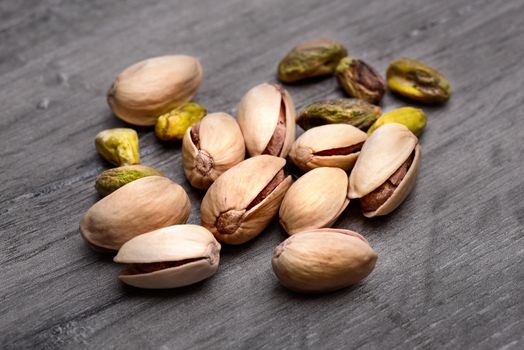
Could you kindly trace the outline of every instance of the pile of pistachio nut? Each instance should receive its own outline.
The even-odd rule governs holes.
[[[284,88],[276,84],[263,83],[252,88],[241,98],[236,119],[224,112],[207,113],[205,108],[191,101],[202,82],[203,70],[197,58],[183,55],[155,57],[133,64],[118,75],[108,93],[108,103],[115,115],[130,125],[154,127],[159,139],[165,141],[182,140],[182,158],[185,176],[193,188],[205,190],[200,209],[201,225],[186,224],[192,204],[185,190],[156,169],[140,164],[138,132],[130,128],[103,129],[96,137],[95,146],[100,155],[116,167],[102,172],[96,179],[95,187],[102,198],[85,213],[80,222],[81,235],[94,250],[117,253],[113,261],[128,265],[119,277],[122,282],[140,288],[172,288],[190,285],[212,276],[218,270],[221,244],[240,245],[260,235],[276,215],[289,237],[274,249],[272,267],[279,281],[290,290],[307,293],[333,291],[359,282],[372,272],[378,256],[363,236],[350,230],[331,228],[351,200],[358,200],[364,216],[370,218],[391,213],[403,202],[414,186],[421,159],[421,147],[417,137],[426,125],[426,115],[420,108],[404,107],[381,114],[380,102],[386,90],[386,83],[378,73],[362,60],[348,56],[345,46],[332,40],[321,39],[300,43],[283,58],[278,67],[278,79],[285,84],[316,81],[315,77],[335,75],[340,87],[351,97],[312,103],[297,115],[292,98]],[[450,87],[446,78],[436,70],[416,60],[401,58],[390,63],[386,73],[387,88],[393,93],[420,103],[434,104],[445,102],[450,96]],[[287,158],[305,173],[295,181],[284,171]],[[295,139],[296,124],[306,131]]]

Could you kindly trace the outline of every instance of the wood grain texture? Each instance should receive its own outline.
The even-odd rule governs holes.
[[[416,0],[252,1],[131,1],[0,0],[0,208],[0,349],[43,349],[68,348],[251,349],[520,349],[524,348],[524,141],[524,64],[524,2],[517,0],[420,1]],[[403,55],[420,59],[438,68],[450,78],[455,94],[446,106],[426,108],[429,123],[421,139],[423,147],[422,165],[416,188],[401,207],[385,219],[365,220],[353,202],[335,226],[353,229],[365,235],[379,254],[378,268],[365,281],[349,289],[327,295],[308,297],[290,293],[279,285],[271,270],[270,258],[274,247],[286,237],[275,221],[263,235],[244,246],[224,247],[219,271],[211,280],[179,290],[143,291],[124,286],[115,279],[121,268],[85,246],[78,231],[79,218],[98,198],[93,188],[95,176],[107,167],[94,150],[93,137],[102,129],[124,125],[109,112],[104,94],[117,73],[130,64],[147,57],[169,53],[184,53],[200,57],[206,76],[196,99],[210,110],[235,114],[240,97],[252,86],[265,81],[274,81],[277,61],[299,40],[325,36],[345,43],[350,51],[383,72],[390,60]],[[190,223],[199,223],[200,192],[192,190],[182,174],[180,146],[159,143],[150,129],[139,129],[142,163],[160,168],[187,190],[193,204]],[[332,78],[315,83],[288,87],[299,109],[320,98],[343,96]],[[407,103],[387,94],[382,107],[387,110]]]

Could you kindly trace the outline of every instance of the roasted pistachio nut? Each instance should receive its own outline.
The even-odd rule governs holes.
[[[181,105],[166,113],[158,117],[155,127],[155,133],[158,138],[163,141],[167,141],[182,140],[187,129],[193,125],[201,121],[203,117],[207,114],[207,110],[202,106],[194,102],[190,102]]]
[[[183,142],[182,154],[185,174],[192,186],[201,189],[206,189],[224,172],[244,160],[245,154],[245,147],[243,135],[235,119],[226,113],[213,113],[206,116],[199,124],[195,124],[186,131]]]
[[[165,177],[157,176],[149,176],[131,182],[108,195],[96,203],[85,213],[80,222],[80,230],[83,237],[94,249],[105,251],[118,250],[125,242],[138,235],[160,228],[177,224],[182,224],[186,222],[190,213],[190,204],[188,196],[182,187]]]
[[[308,172],[291,185],[284,198],[280,207],[279,215],[281,224],[288,234],[291,235],[301,231],[327,227],[333,224],[350,202],[347,196],[348,190],[348,176],[342,169],[336,168],[324,167],[314,169]]]
[[[154,126],[159,116],[186,102],[190,101],[197,91],[201,83],[203,74],[201,65],[196,58],[184,55],[170,55],[151,58],[138,62],[130,66],[117,76],[108,93],[107,99],[110,107],[116,116],[128,123],[141,126]]]
[[[276,247],[272,260],[273,269],[280,282],[287,288],[297,292],[306,293],[318,293],[334,291],[357,283],[369,275],[374,268],[378,257],[365,238],[354,231],[330,228],[324,229],[310,230],[298,233],[290,237]]]
[[[252,156],[263,154],[267,154],[282,157],[286,157],[295,138],[295,121],[296,113],[294,104],[288,92],[279,85],[264,83],[254,87],[247,92],[242,99],[240,103],[237,117],[238,123],[243,134],[248,153]]]
[[[115,128],[101,131],[96,135],[95,142],[95,146],[100,155],[110,163],[118,166],[125,165],[139,164],[140,161],[138,135],[135,130],[128,128]]]
[[[164,176],[163,173],[151,167],[140,165],[130,165],[128,166],[123,166],[106,170],[97,176],[95,183],[95,188],[101,196],[105,196],[113,192],[128,183],[147,176]]]
[[[241,244],[255,237],[266,227],[277,212],[285,193],[291,184],[291,176],[285,177],[283,169],[286,161],[282,158],[266,155],[260,155],[248,159],[240,163],[223,173],[209,188],[201,204],[201,215],[202,225],[211,231],[219,241],[229,244]]]
[[[316,39],[304,42],[293,48],[284,58],[280,63],[278,67],[278,76],[279,80],[285,83],[291,83],[310,78],[329,75],[333,74],[337,65],[340,60],[347,55],[347,50],[343,45],[335,41],[327,39]]]
[[[350,96],[361,99],[374,104],[379,103],[385,92],[385,83],[383,79],[376,71],[363,61],[348,56],[342,59],[339,63],[336,69],[336,77],[339,84],[345,91]]]
[[[377,120],[367,131],[368,135],[370,135],[378,128],[383,125],[391,123],[397,123],[401,124],[405,126],[412,132],[417,136],[419,136],[426,125],[426,116],[423,110],[418,108],[410,107],[404,107],[395,109],[385,113],[377,119]]]
[[[403,125],[395,123],[380,126],[367,140],[364,144],[360,154],[350,176],[350,183],[349,198],[359,198],[364,217],[373,217],[389,214],[401,204],[413,188],[420,164],[421,156],[421,149],[416,136]]]
[[[219,261],[220,245],[209,231],[202,226],[194,225],[174,225],[140,235],[124,243],[114,258],[114,262],[129,264],[128,268],[123,271],[119,277],[122,282],[135,287],[151,289],[160,289],[181,287],[196,283],[212,276],[218,269]]]
[[[390,90],[396,93],[422,103],[442,103],[448,100],[451,94],[451,90],[449,82],[441,73],[429,66],[417,60],[406,58],[401,58],[390,63],[386,73],[387,83]]]
[[[328,124],[307,130],[294,142],[290,152],[289,157],[295,165],[305,172],[318,167],[336,167],[347,171],[352,168],[358,156],[360,150],[367,137],[366,133],[357,128],[347,124]]]
[[[380,115],[381,111],[380,107],[359,99],[336,99],[317,102],[309,105],[301,111],[297,119],[296,123],[305,130],[318,126],[329,124],[350,124],[360,129],[365,130],[376,121]]]

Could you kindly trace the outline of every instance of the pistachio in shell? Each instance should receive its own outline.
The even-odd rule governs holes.
[[[451,88],[449,82],[445,76],[435,69],[417,60],[406,58],[400,58],[390,63],[386,75],[387,82],[389,89],[393,92],[421,103],[436,104],[446,102],[451,95]]]
[[[367,138],[367,134],[354,126],[346,124],[328,124],[321,126],[312,128],[303,133],[293,144],[289,156],[293,163],[305,172],[318,167],[335,167],[340,168],[346,171],[352,168],[358,156],[363,144]]]
[[[194,225],[174,225],[143,234],[133,238],[122,245],[114,259],[115,262],[129,264],[127,268],[120,274],[119,278],[122,282],[135,287],[150,289],[160,289],[181,287],[196,283],[212,276],[218,269],[219,261],[220,245],[209,231],[202,226]]]
[[[282,285],[291,290],[302,293],[320,293],[334,291],[358,283],[366,277],[373,271],[378,257],[365,238],[354,231],[329,228],[304,231],[295,234],[284,241],[274,250],[272,261],[273,270]]]
[[[239,105],[237,120],[243,134],[247,150],[250,156],[266,154],[285,158],[289,152],[291,146],[295,139],[295,121],[296,113],[294,104],[291,97],[287,91],[277,84],[272,84],[264,83],[254,87],[247,92],[242,99]]]
[[[98,133],[95,139],[95,146],[99,154],[110,163],[118,166],[125,165],[139,164],[140,161],[138,135],[135,130],[128,128],[114,128],[104,130]]]
[[[207,110],[202,106],[194,102],[190,102],[181,105],[166,113],[158,117],[155,127],[155,134],[157,138],[163,141],[171,141],[182,140],[183,137],[187,129],[193,125],[201,121],[203,117],[207,114]]]
[[[386,215],[390,213],[398,207],[408,195],[414,186],[421,159],[421,149],[417,137],[402,124],[390,123],[380,127],[372,133],[364,144],[358,159],[350,175],[349,198],[360,198],[360,203],[364,216],[371,217]]]
[[[347,56],[340,61],[336,69],[336,77],[339,84],[349,96],[364,100],[370,103],[376,104],[380,102],[385,92],[385,83],[383,78],[370,66],[362,60]]]
[[[108,92],[107,100],[110,107],[117,117],[130,124],[141,126],[154,126],[159,116],[186,102],[190,101],[196,93],[201,83],[203,75],[202,68],[198,60],[192,56],[182,55],[170,55],[151,58],[136,63],[128,67],[118,75]]]
[[[97,250],[104,251],[111,251],[118,250],[125,242],[138,235],[168,226],[186,223],[190,213],[190,203],[189,198],[183,188],[165,177],[157,176],[148,176],[133,181],[106,196],[96,203],[85,213],[80,222],[80,231],[83,237],[90,246]]]
[[[347,55],[347,50],[341,43],[328,39],[314,39],[300,44],[295,47],[283,58],[278,67],[278,79],[285,83],[292,83],[315,77],[325,76],[333,74],[337,65],[340,60]]]
[[[300,113],[297,119],[296,123],[305,130],[315,127],[327,124],[350,124],[364,131],[377,120],[381,112],[381,108],[360,99],[335,99],[333,100],[327,100],[313,103],[304,108]]]
[[[222,174],[209,188],[201,203],[201,215],[202,225],[211,231],[218,241],[229,244],[240,244],[248,241],[260,234],[276,214],[284,196],[291,183],[291,177],[284,174],[285,159],[268,155],[260,155],[245,160]]]
[[[279,210],[280,223],[289,235],[302,231],[326,227],[332,225],[349,204],[349,200],[347,196],[348,186],[348,177],[345,171],[339,168],[324,167],[311,170],[294,182],[286,193]]]
[[[367,131],[368,135],[370,135],[378,128],[383,125],[391,123],[397,123],[401,124],[405,126],[418,137],[426,126],[426,115],[422,109],[411,107],[403,107],[401,108],[395,109],[387,112],[380,116],[374,124]]]
[[[147,176],[164,176],[163,173],[151,167],[143,165],[129,165],[127,166],[123,166],[106,170],[97,176],[95,183],[95,188],[101,196],[105,196],[113,192],[128,183]]]
[[[182,155],[185,175],[193,187],[201,189],[206,189],[224,172],[244,160],[245,154],[245,147],[243,135],[237,123],[233,117],[225,113],[220,112],[207,115],[200,123],[194,125],[187,130],[183,138]]]

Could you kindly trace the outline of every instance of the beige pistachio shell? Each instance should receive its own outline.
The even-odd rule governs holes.
[[[133,125],[148,126],[155,125],[157,117],[169,111],[178,105],[189,101],[196,93],[201,83],[203,74],[201,65],[196,58],[184,55],[172,55],[151,58],[138,62],[130,66],[118,75],[108,93],[108,103],[114,113],[121,119]]]
[[[352,168],[359,154],[359,146],[367,139],[366,133],[351,125],[347,124],[329,124],[321,126],[312,128],[303,133],[294,143],[289,154],[289,158],[302,170],[306,172],[312,169],[320,167],[337,167],[347,171]],[[333,155],[325,155],[330,153]]]
[[[94,204],[81,219],[80,230],[83,237],[94,249],[103,250],[117,250],[127,241],[136,236],[153,230],[172,225],[186,223],[190,213],[190,204],[188,196],[182,187],[165,177],[157,176],[148,176],[126,184]]]
[[[415,155],[412,163],[405,176],[400,183],[391,196],[380,207],[373,211],[369,212],[363,212],[363,215],[370,218],[373,217],[386,215],[390,213],[398,207],[406,198],[414,187],[416,178],[420,167],[421,155],[421,147],[418,143],[415,148]]]
[[[220,245],[209,231],[202,226],[194,225],[174,225],[140,235],[126,242],[120,249],[114,259],[116,263],[139,264],[153,264],[158,263],[158,271],[154,267],[151,272],[136,271],[131,267],[123,271],[119,278],[122,282],[136,287],[149,289],[174,288],[189,285],[205,279],[213,275],[218,270]]]
[[[280,207],[279,215],[281,224],[289,235],[291,235],[301,231],[327,227],[334,223],[350,202],[347,197],[348,185],[348,178],[346,172],[338,168],[323,167],[314,169],[306,173],[291,185],[284,198]]]
[[[235,119],[226,113],[213,113],[206,116],[200,123],[196,129],[198,132],[198,148],[195,144],[191,135],[192,128],[188,128],[184,136],[183,141],[182,154],[185,174],[192,186],[201,189],[206,189],[224,172],[245,159],[245,146],[242,133]]]
[[[298,233],[288,238],[275,249],[272,261],[273,270],[281,283],[286,287],[294,291],[305,293],[317,293],[333,291],[357,283],[369,275],[375,267],[377,254],[362,236],[353,231],[337,229],[319,229]]]
[[[367,140],[364,144],[349,178],[349,198],[361,198],[374,190],[384,183],[409,157],[418,143],[418,138],[403,125],[396,123],[391,123],[379,127]]]
[[[237,117],[238,123],[242,131],[249,155],[252,156],[263,154],[268,154],[285,158],[288,154],[292,144],[295,139],[295,122],[296,112],[294,104],[288,92],[279,85],[273,84],[263,83],[249,90],[243,98],[240,103]],[[285,121],[285,133],[280,135],[276,133],[280,115],[282,114]],[[269,147],[270,141],[273,146]]]
[[[211,231],[219,241],[229,244],[241,244],[257,236],[266,227],[277,212],[284,195],[291,183],[291,176],[285,177],[280,173],[286,163],[285,159],[267,155],[261,155],[245,160],[223,173],[209,188],[201,204],[201,215],[202,225]],[[269,194],[262,191],[280,174],[282,180]],[[259,203],[251,207],[250,206],[258,198],[263,198]],[[264,197],[258,196],[264,192]]]

